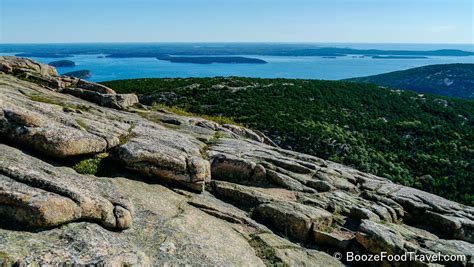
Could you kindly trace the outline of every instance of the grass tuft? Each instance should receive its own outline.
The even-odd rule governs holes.
[[[97,155],[92,158],[88,158],[80,161],[73,165],[73,167],[72,167],[77,173],[89,175],[96,175],[101,165],[103,160],[109,156],[107,153],[102,153]]]
[[[182,108],[175,106],[169,106],[162,104],[158,104],[156,103],[152,105],[152,110],[159,111],[165,111],[177,114],[178,115],[192,117],[199,117],[208,120],[213,121],[222,125],[223,124],[232,124],[244,127],[243,125],[235,121],[235,119],[231,117],[218,116],[214,115],[198,114],[190,112]]]

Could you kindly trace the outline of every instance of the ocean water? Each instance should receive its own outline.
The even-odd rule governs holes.
[[[351,55],[334,58],[311,57],[270,56],[248,55],[241,55],[265,60],[269,64],[201,64],[173,63],[152,58],[107,58],[97,54],[77,55],[63,59],[73,60],[77,66],[73,68],[58,68],[59,73],[63,74],[67,72],[84,69],[90,70],[92,74],[91,81],[102,81],[137,78],[146,78],[197,77],[236,76],[270,78],[291,78],[335,80],[347,78],[371,75],[412,68],[426,65],[452,63],[474,63],[474,56],[464,57],[433,57],[418,59],[374,59],[370,57],[355,56]],[[344,47],[359,48],[418,50],[455,49],[471,50],[469,46],[463,47],[456,46],[426,45],[421,46],[411,45],[355,45],[338,46]],[[62,58],[52,58],[32,57],[33,59],[45,64]],[[0,53],[4,55],[13,55],[16,53]]]

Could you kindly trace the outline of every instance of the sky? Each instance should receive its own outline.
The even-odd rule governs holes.
[[[468,0],[167,0],[0,0],[0,43],[65,43],[88,42],[329,42],[352,43],[456,43],[465,44],[474,43],[474,0]]]

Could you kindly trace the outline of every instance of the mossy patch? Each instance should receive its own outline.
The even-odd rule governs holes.
[[[76,110],[85,111],[87,112],[92,110],[92,108],[91,106],[83,105],[82,104],[76,105],[62,104],[61,106],[65,109],[71,109]]]
[[[287,266],[287,264],[286,264],[279,259],[276,255],[274,248],[273,248],[264,242],[259,236],[255,235],[251,235],[251,239],[249,242],[250,245],[254,250],[257,256],[264,262],[266,266]]]
[[[78,173],[83,174],[96,175],[100,168],[103,162],[103,160],[109,156],[108,153],[102,153],[90,158],[84,159],[78,162],[71,167]]]
[[[39,95],[34,95],[28,94],[30,95],[27,95],[32,101],[45,103],[50,104],[59,105],[60,107],[60,103],[57,101],[50,98]]]
[[[227,136],[223,133],[219,131],[216,131],[212,138],[211,137],[207,143],[209,145],[213,145],[217,144],[220,138],[223,138]]]
[[[13,266],[13,265],[15,261],[9,254],[0,251],[0,267],[7,266]]]

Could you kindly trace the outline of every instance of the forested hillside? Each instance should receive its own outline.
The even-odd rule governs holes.
[[[383,74],[364,77],[347,79],[349,81],[364,83],[371,83],[384,86],[416,91],[422,93],[427,93],[443,95],[453,97],[472,99],[474,98],[474,64],[441,64],[439,65],[430,65],[401,71],[397,71]]]
[[[416,187],[470,205],[474,205],[474,171],[473,167],[474,151],[474,101],[454,99],[431,95],[423,95],[413,92],[381,88],[374,85],[327,81],[273,79],[227,78],[190,78],[186,79],[141,79],[106,82],[106,85],[121,93],[135,92],[139,95],[142,102],[147,104],[158,103],[175,106],[192,113],[229,117],[236,121],[265,133],[281,146],[352,166],[362,171],[387,177],[398,183]]]

